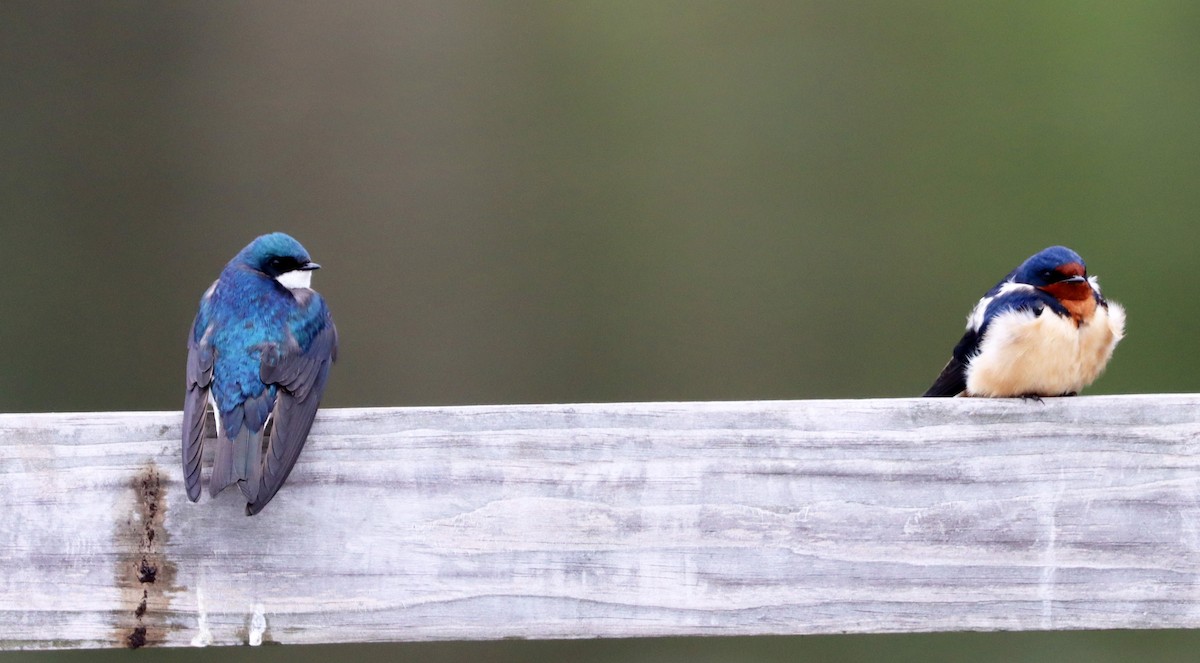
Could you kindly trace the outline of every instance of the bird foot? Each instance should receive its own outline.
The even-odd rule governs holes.
[[[1023,401],[1027,401],[1031,400],[1035,402],[1044,404],[1043,398],[1039,395],[1035,393],[1029,394],[1023,394],[1019,396]]]

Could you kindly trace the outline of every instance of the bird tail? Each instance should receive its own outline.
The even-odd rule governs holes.
[[[209,482],[209,490],[210,496],[214,497],[225,488],[236,481],[233,469],[233,445],[227,437],[223,428],[218,425],[218,433],[212,471]]]
[[[254,432],[244,425],[233,440],[229,440],[222,430],[219,436],[212,474],[209,483],[210,495],[215,496],[225,488],[234,483],[238,483],[240,489],[247,500],[252,502],[257,499],[262,470],[261,465],[262,431]]]

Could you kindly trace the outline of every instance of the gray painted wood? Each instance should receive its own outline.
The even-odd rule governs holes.
[[[278,497],[258,516],[246,517],[236,489],[191,505],[184,496],[179,465],[179,412],[0,415],[0,649],[222,644],[811,633],[1185,627],[1200,627],[1200,395],[1155,395],[1044,400],[929,399],[549,405],[327,410],[320,414],[304,455]]]

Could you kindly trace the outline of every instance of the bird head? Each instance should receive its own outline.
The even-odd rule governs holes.
[[[1087,275],[1086,266],[1082,258],[1073,250],[1060,246],[1054,246],[1045,249],[1030,257],[1015,270],[1012,278],[1014,282],[1027,284],[1046,292],[1061,300],[1072,301],[1088,299],[1094,295]]]
[[[308,253],[298,241],[285,233],[275,232],[258,237],[240,252],[237,259],[245,265],[277,281],[288,289],[310,288],[312,271],[321,268],[318,264],[312,261]]]

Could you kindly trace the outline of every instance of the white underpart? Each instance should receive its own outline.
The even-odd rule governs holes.
[[[211,384],[208,393],[208,401],[212,408],[214,415],[215,427],[219,438],[223,434],[222,432],[219,409],[216,403]]]
[[[310,289],[311,285],[312,270],[291,270],[276,277],[277,282],[290,289]]]
[[[1119,304],[1109,301],[1108,308],[1098,307],[1089,321],[1077,327],[1072,318],[1046,310],[1040,316],[1031,311],[1005,311],[992,319],[975,356],[970,360],[966,371],[967,393],[973,396],[1006,397],[1029,395],[1055,396],[1079,391],[1097,378],[1106,366],[1116,345],[1124,336],[1125,312]]]

